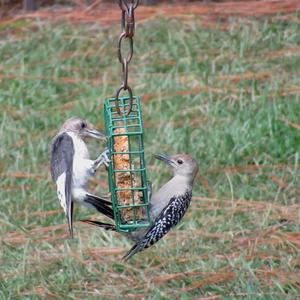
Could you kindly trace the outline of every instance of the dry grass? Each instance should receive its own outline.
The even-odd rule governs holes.
[[[139,23],[136,39],[136,52],[129,79],[137,94],[142,95],[149,176],[156,188],[167,179],[167,173],[161,164],[153,162],[151,155],[158,152],[176,153],[185,151],[193,154],[201,164],[191,207],[180,225],[155,246],[125,263],[119,260],[130,245],[125,237],[75,222],[76,239],[70,240],[62,211],[58,207],[54,190],[49,178],[48,164],[49,144],[60,123],[72,114],[87,117],[101,129],[103,99],[113,94],[119,83],[117,57],[111,52],[119,29],[110,24],[119,20],[119,12],[106,13],[92,8],[54,11],[43,10],[31,15],[22,15],[10,20],[0,20],[0,59],[4,62],[0,69],[0,108],[2,112],[0,127],[4,147],[0,148],[1,207],[0,218],[0,297],[4,299],[96,299],[100,297],[104,299],[167,299],[180,297],[190,299],[296,299],[300,292],[299,270],[300,266],[299,133],[299,18],[297,14],[274,16],[275,12],[289,13],[299,6],[298,1],[243,1],[234,5],[230,3],[191,5],[184,7],[184,15],[178,3],[172,7],[139,8],[138,15]],[[91,182],[90,189],[99,194],[107,192],[107,183],[102,169]],[[231,19],[229,11],[239,17],[246,15],[274,14],[267,19]],[[93,212],[77,208],[76,218],[99,218]],[[156,20],[157,14],[177,17],[176,21],[166,18]],[[99,153],[99,145],[90,144],[93,154]],[[222,18],[222,23],[215,23],[216,18]]]

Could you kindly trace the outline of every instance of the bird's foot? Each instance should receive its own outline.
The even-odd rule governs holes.
[[[108,167],[110,162],[111,162],[108,156],[109,154],[109,150],[110,149],[106,148],[105,149],[94,162],[95,167],[96,169],[100,167],[103,163],[106,167]]]
[[[152,192],[152,182],[151,181],[147,181],[147,189],[148,197],[148,201],[151,202]]]

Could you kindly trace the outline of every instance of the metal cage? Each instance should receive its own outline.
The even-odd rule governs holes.
[[[106,100],[104,106],[104,113],[106,133],[108,138],[108,147],[110,154],[110,162],[108,170],[108,179],[114,213],[116,229],[120,232],[127,232],[146,227],[150,225],[148,190],[148,186],[146,172],[146,166],[144,156],[144,143],[143,139],[144,135],[140,102],[138,97],[122,97],[117,100],[120,110],[124,112],[130,107],[130,102],[132,99],[132,109],[128,115],[118,114],[118,108],[116,104],[116,98],[111,98]]]

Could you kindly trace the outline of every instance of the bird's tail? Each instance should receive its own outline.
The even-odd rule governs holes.
[[[95,226],[102,228],[106,229],[104,230],[116,231],[116,229],[115,225],[92,220],[84,219],[86,220],[80,220],[80,222],[81,222]],[[124,261],[126,261],[129,259],[138,252],[142,250],[142,248],[140,244],[138,243],[132,247],[127,253],[127,254],[122,257],[123,262]]]
[[[86,198],[83,201],[91,205],[99,212],[112,219],[114,219],[114,214],[112,208],[112,204],[111,202],[104,199],[91,194],[86,194]]]
[[[104,223],[99,221],[85,220],[80,220],[81,222],[93,225],[99,227],[104,228],[106,230],[116,231],[116,227],[112,224]]]
[[[73,231],[73,213],[74,205],[73,201],[70,201],[69,205],[67,209],[68,209],[67,217],[68,225],[71,239],[72,237],[72,240],[74,236]]]
[[[133,246],[122,258],[123,261],[127,261],[128,260],[134,255],[138,252],[141,251],[140,246],[139,248],[139,244],[137,244]]]

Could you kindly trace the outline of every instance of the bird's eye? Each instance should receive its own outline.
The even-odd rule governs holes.
[[[177,162],[179,164],[183,164],[183,161],[180,159],[178,159]]]
[[[86,128],[87,124],[83,122],[81,123],[81,127],[82,129]]]

